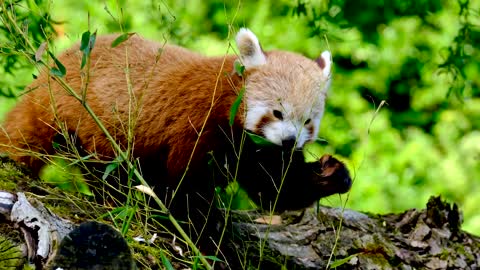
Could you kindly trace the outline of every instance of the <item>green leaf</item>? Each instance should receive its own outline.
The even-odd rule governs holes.
[[[52,75],[59,77],[63,77],[64,75],[59,69],[55,68],[51,68],[50,73]]]
[[[330,267],[328,268],[335,268],[340,266],[348,262],[352,259],[356,257],[359,253],[355,254],[354,254],[342,259],[337,260],[331,263]]]
[[[204,258],[208,260],[219,262],[223,262],[224,261],[215,256],[209,255],[210,256],[206,256],[200,255],[202,256],[193,256],[191,257],[198,258],[196,257],[200,258],[200,257]]]
[[[127,218],[123,220],[122,228],[121,231],[122,235],[126,235],[130,227],[131,223],[131,221],[134,216],[137,212],[138,209],[136,205],[132,207],[129,207],[128,210],[128,214]]]
[[[107,180],[106,179],[110,174],[112,171],[118,168],[121,162],[123,162],[123,160],[121,156],[119,154],[110,164],[109,163],[105,169],[104,173],[102,177],[103,180]]]
[[[87,31],[83,33],[81,39],[80,49],[81,51],[85,51],[88,47],[90,38],[90,31]]]
[[[132,214],[132,210],[134,213],[134,208],[131,207],[127,205],[127,206],[122,207],[122,211],[118,212],[115,218],[122,220],[124,220]]]
[[[113,48],[116,47],[122,43],[128,40],[131,36],[135,34],[136,33],[124,33],[119,36],[111,43],[111,47]]]
[[[106,180],[106,179],[110,174],[112,172],[119,167],[119,162],[117,161],[113,161],[115,162],[110,163],[105,169],[103,176],[102,175],[102,180]]]
[[[158,219],[165,220],[169,220],[168,216],[166,214],[164,215],[155,215],[153,214],[149,216],[149,219],[153,219],[154,220]],[[178,223],[182,223],[181,221]]]
[[[80,168],[73,166],[69,166],[70,164],[66,161],[57,158],[55,163],[44,166],[40,172],[40,179],[49,184],[55,185],[62,190],[74,193],[77,192],[89,196],[93,196],[93,195],[81,172]]]
[[[263,146],[274,146],[275,144],[263,137],[253,133],[247,132],[246,132],[247,134],[250,138],[256,145]]]
[[[83,54],[82,56],[81,67],[79,68],[83,69],[84,65],[85,67],[87,57],[86,54]]]
[[[93,49],[96,41],[97,32],[96,31],[90,36],[89,43],[89,47],[88,45],[89,50],[89,54]]]
[[[88,31],[84,33],[83,32],[80,49],[83,52],[81,66],[81,70],[85,65],[89,56],[90,58],[91,51],[92,51],[96,41],[96,34],[98,33],[94,32],[91,36],[89,31]]]
[[[49,54],[55,62],[56,68],[52,68],[50,69],[50,73],[55,76],[62,77],[66,75],[66,69],[64,65],[52,54],[54,53],[49,52]]]
[[[61,146],[58,142],[53,141],[52,143],[52,147],[56,150],[60,150]]]
[[[87,55],[85,54],[82,55],[81,67],[79,68],[83,69],[83,67],[84,67],[86,63]]]
[[[111,217],[123,211],[124,209],[123,205],[122,207],[119,207],[115,208],[112,210],[104,214],[97,217],[98,220],[105,219],[103,218]]]
[[[79,159],[77,159],[71,162],[68,166],[72,166],[82,162],[88,160],[92,157],[96,155],[92,153],[93,154],[91,154],[84,156],[83,156]]]
[[[315,139],[315,143],[319,144],[320,145],[328,145],[328,141],[326,139],[318,137],[318,138]]]
[[[162,251],[161,250],[160,255],[162,263],[166,270],[175,270],[170,262],[166,257]]]
[[[79,177],[75,177],[73,183],[75,187],[75,190],[80,193],[89,196],[93,196],[93,194],[90,189],[88,185],[84,180],[85,179],[79,179]]]
[[[245,87],[242,87],[239,93],[230,110],[230,118],[229,122],[230,126],[233,126],[235,117],[237,113],[243,98],[245,90]]]
[[[238,60],[237,59],[234,63],[234,69],[237,74],[242,77],[244,74],[245,70],[245,66],[241,64],[242,63]]]

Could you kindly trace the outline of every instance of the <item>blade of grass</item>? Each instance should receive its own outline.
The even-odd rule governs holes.
[[[126,163],[129,170],[133,170],[135,175],[141,184],[150,187],[141,174],[135,167],[133,163],[129,161],[127,156],[119,145],[93,110],[79,94],[72,88],[68,84],[62,77],[66,74],[66,69],[54,55],[49,50],[49,53],[53,58],[58,68],[50,68],[46,62],[40,61],[37,63],[51,70],[49,71],[54,75],[53,79],[58,82],[63,89],[82,104],[84,108],[107,138],[107,140],[111,143],[112,147]],[[201,255],[201,253],[188,235],[183,229],[173,215],[169,211],[165,204],[156,196],[152,197],[159,207],[161,211],[167,213],[169,220],[195,254]],[[29,40],[25,33],[17,23],[10,13],[11,12],[6,12],[7,18],[16,31],[16,33],[22,36],[27,45],[34,54],[36,49]],[[211,269],[211,266],[205,258],[200,257],[201,262],[207,269]],[[0,1],[4,10],[7,10],[4,2]]]

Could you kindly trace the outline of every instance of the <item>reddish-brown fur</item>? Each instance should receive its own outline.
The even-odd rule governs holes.
[[[230,109],[243,85],[244,78],[239,77],[232,69],[237,56],[206,57],[176,46],[165,46],[134,36],[120,46],[114,48],[110,46],[115,36],[98,37],[92,53],[86,101],[117,141],[126,149],[130,110],[134,116],[134,133],[133,156],[139,159],[142,171],[153,186],[160,198],[165,198],[176,188],[185,171],[186,176],[173,208],[180,214],[187,213],[185,207],[192,206],[205,214],[215,194],[214,187],[226,185],[229,177],[225,177],[225,162],[233,173],[239,161],[238,152],[244,127],[243,106],[239,112],[232,127],[229,125]],[[77,141],[87,153],[95,153],[103,160],[113,160],[116,156],[110,143],[79,101],[68,95],[54,78],[44,71],[28,88],[33,90],[23,97],[16,107],[9,113],[3,127],[5,132],[0,132],[0,151],[8,152],[15,160],[25,163],[36,171],[43,165],[42,161],[31,156],[25,150],[53,154],[52,140],[59,134],[61,124],[72,134],[76,134]],[[269,209],[278,198],[277,208],[284,209],[305,207],[322,197],[348,190],[351,182],[345,167],[335,159],[327,156],[318,163],[305,163],[301,151],[286,152],[280,147],[261,149],[247,138],[240,158],[238,180],[256,202]],[[78,44],[58,57],[68,71],[64,79],[78,94],[86,86],[86,69],[80,71],[81,55]],[[212,156],[207,153],[212,153],[218,167],[214,171],[208,164]],[[277,189],[285,180],[281,195],[277,197]],[[134,97],[128,96],[129,79]],[[246,71],[246,77],[255,72],[253,68]],[[294,82],[295,86],[302,88],[302,82]],[[282,177],[288,167],[289,177]],[[293,161],[289,167],[285,165],[289,160]],[[198,136],[205,122],[203,133]],[[203,216],[189,211],[194,216]],[[288,70],[288,66],[279,70]],[[323,174],[329,168],[335,168]]]
[[[167,46],[162,50],[158,63],[154,63],[161,45],[133,36],[126,44],[113,48],[109,47],[115,36],[99,37],[91,55],[90,78],[87,93],[87,103],[106,125],[110,133],[116,137],[125,148],[128,119],[128,107],[129,101],[127,75],[130,79],[140,111],[135,126],[134,156],[141,157],[155,156],[160,149],[169,154],[166,157],[166,168],[171,179],[177,179],[182,175],[195,143],[213,100],[213,109],[204,133],[200,138],[196,152],[205,153],[209,148],[229,147],[229,145],[219,145],[224,139],[225,135],[213,130],[221,126],[227,133],[230,128],[225,125],[228,121],[229,109],[237,95],[240,80],[234,76],[231,78],[234,56],[207,58],[179,47]],[[4,125],[9,140],[2,134],[1,143],[24,149],[52,153],[52,139],[59,129],[58,122],[64,123],[69,130],[74,131],[86,151],[99,154],[105,159],[112,159],[116,156],[109,142],[79,102],[66,94],[65,90],[44,72],[29,88],[34,90],[23,98],[19,103],[8,115]],[[78,44],[61,55],[59,59],[67,69],[66,82],[79,93],[84,84],[85,77],[80,69],[81,56]],[[13,158],[37,169],[42,165],[40,161],[24,155],[24,151],[9,148]],[[52,90],[58,118],[54,116],[53,108],[48,91],[49,86]],[[126,74],[126,51],[128,51],[129,73]],[[192,163],[195,167],[200,155],[195,155]]]

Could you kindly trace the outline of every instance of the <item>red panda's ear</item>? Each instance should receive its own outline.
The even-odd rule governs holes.
[[[326,78],[330,77],[332,61],[331,53],[328,51],[324,51],[319,58],[316,59],[316,62],[318,65],[322,70],[323,76]]]
[[[259,66],[266,63],[266,57],[263,51],[257,38],[253,32],[246,28],[241,28],[236,36],[236,41],[240,54],[240,58],[242,62],[246,69]]]

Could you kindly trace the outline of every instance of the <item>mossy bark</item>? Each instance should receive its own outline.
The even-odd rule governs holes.
[[[9,237],[2,233],[0,236],[0,269],[10,270],[9,269],[13,270],[18,269],[24,265],[26,261],[25,251],[25,247],[20,239],[21,238]]]
[[[377,215],[360,213],[351,210],[322,207],[308,209],[301,213],[284,213],[281,218],[285,221],[278,225],[258,224],[247,222],[235,222],[234,227],[241,233],[235,242],[238,246],[237,250],[249,250],[245,256],[252,265],[260,265],[260,269],[279,269],[282,265],[289,269],[326,269],[331,268],[344,269],[480,269],[480,238],[460,230],[461,214],[455,204],[451,205],[443,201],[438,197],[432,197],[427,204],[427,208],[423,210],[412,209],[400,214]],[[258,213],[235,212],[234,220],[254,220],[259,218]],[[266,218],[260,218],[263,224]]]

